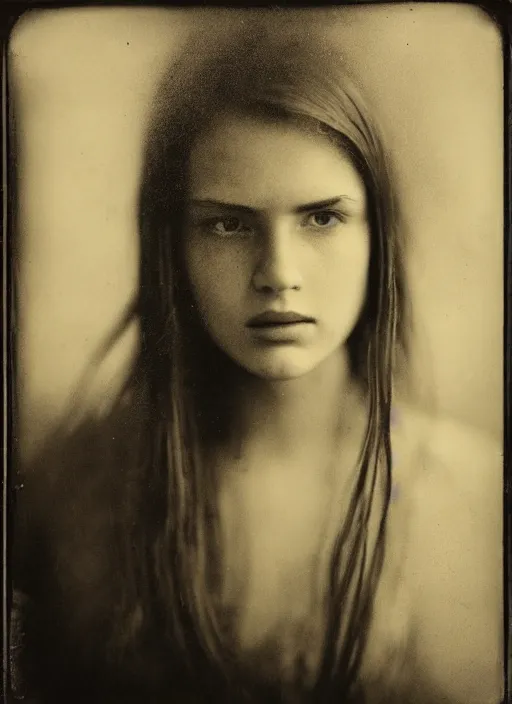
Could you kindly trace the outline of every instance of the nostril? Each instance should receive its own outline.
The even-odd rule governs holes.
[[[280,265],[274,264],[259,267],[255,272],[253,278],[253,284],[256,290],[267,293],[272,292],[281,292],[287,290],[299,290],[301,286],[301,278],[297,269],[289,264],[285,265],[281,263]]]
[[[288,285],[273,285],[266,283],[259,286],[256,285],[255,287],[260,293],[268,295],[274,295],[289,290],[299,291],[302,287],[298,284]]]

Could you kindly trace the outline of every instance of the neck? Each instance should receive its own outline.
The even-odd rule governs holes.
[[[309,373],[295,379],[283,381],[269,381],[241,373],[236,382],[235,406],[236,410],[235,440],[244,457],[251,454],[251,450],[256,447],[276,457],[286,458],[291,461],[310,452],[332,451],[333,443],[341,437],[357,432],[360,428],[364,407],[360,393],[350,376],[346,354],[339,351]]]

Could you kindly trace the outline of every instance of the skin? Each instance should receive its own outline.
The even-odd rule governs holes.
[[[478,430],[443,416],[434,417],[408,405],[397,404],[394,410],[399,419],[392,429],[392,447],[396,460],[393,470],[398,491],[389,514],[386,562],[379,587],[365,671],[369,682],[384,676],[402,695],[391,700],[405,704],[499,704],[503,695],[503,615],[502,522],[503,470],[501,450],[498,443]],[[396,645],[406,649],[390,667],[389,653]]]
[[[227,117],[220,119],[197,143],[190,159],[190,200],[187,257],[189,274],[206,328],[220,348],[246,371],[269,382],[294,379],[310,372],[340,350],[357,320],[365,295],[369,253],[369,236],[364,185],[352,164],[325,136],[311,135],[285,124],[264,123],[251,118]],[[313,323],[273,333],[246,328],[251,317],[269,310],[296,312],[314,319]],[[323,206],[308,204],[333,201]],[[221,203],[236,204],[230,208]]]
[[[214,341],[235,363],[239,392],[239,434],[237,445],[220,448],[214,460],[219,471],[220,503],[227,577],[222,597],[236,617],[236,634],[240,647],[255,660],[264,651],[286,672],[297,643],[308,641],[306,661],[314,671],[321,642],[319,611],[329,552],[344,512],[364,428],[364,403],[348,374],[344,345],[358,318],[366,291],[370,240],[363,183],[347,157],[323,136],[309,134],[290,125],[266,123],[248,117],[221,116],[196,144],[190,160],[189,202],[185,254],[191,283],[203,322]],[[401,407],[399,426],[393,429],[394,472],[399,492],[390,506],[385,567],[379,585],[363,674],[374,702],[389,688],[401,694],[398,700],[423,704],[496,704],[501,698],[501,521],[501,456],[495,445],[475,431],[444,419],[433,419],[409,407]],[[292,310],[314,318],[315,323],[298,330],[262,335],[246,327],[249,318],[268,310]],[[343,218],[331,220],[325,207],[301,211],[308,204],[341,196],[349,196],[327,210],[341,210]],[[238,204],[236,210],[218,203]]]
[[[341,484],[352,479],[364,426],[363,404],[347,372],[345,343],[356,323],[365,298],[370,244],[364,183],[345,154],[324,137],[285,124],[264,122],[247,117],[222,116],[194,147],[189,166],[189,213],[185,254],[191,283],[204,325],[218,346],[235,362],[238,386],[238,448],[221,448],[215,459],[219,472],[220,497],[228,571],[223,597],[228,604],[237,603],[238,638],[243,647],[253,651],[262,647],[270,632],[281,631],[285,596],[295,622],[309,610],[315,561],[320,552],[323,560],[331,542],[325,539],[326,522]],[[246,327],[248,319],[267,310],[295,311],[316,321],[298,330],[271,333],[268,338]],[[346,467],[332,462],[344,445]],[[218,203],[238,204],[238,210]]]

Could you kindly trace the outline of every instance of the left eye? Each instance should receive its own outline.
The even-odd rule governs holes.
[[[322,229],[329,229],[345,221],[342,215],[338,213],[330,211],[319,211],[309,215],[307,222],[314,227]]]

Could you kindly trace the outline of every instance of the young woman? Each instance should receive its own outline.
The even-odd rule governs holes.
[[[253,29],[213,48],[187,51],[161,84],[146,139],[139,208],[140,272],[138,299],[126,322],[138,321],[140,346],[124,391],[106,416],[82,421],[64,440],[55,438],[26,477],[20,500],[19,586],[28,599],[23,667],[42,701],[187,701],[497,703],[501,694],[501,467],[499,450],[477,433],[392,402],[393,375],[406,347],[407,316],[402,245],[390,169],[376,126],[333,51],[309,35],[307,41],[275,40]]]

